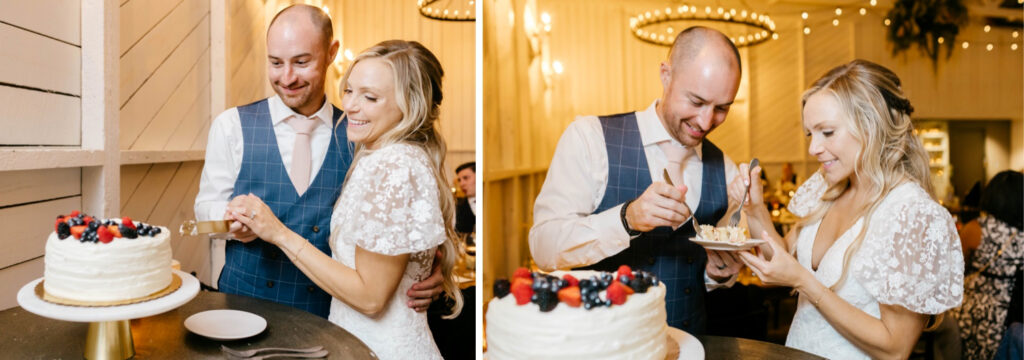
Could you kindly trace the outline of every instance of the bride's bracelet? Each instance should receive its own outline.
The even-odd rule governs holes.
[[[300,246],[300,248],[294,252],[294,253],[290,258],[290,259],[293,263],[298,257],[302,251],[306,248],[309,243],[307,243],[309,242],[304,240]]]
[[[805,293],[808,297],[811,303],[816,307],[818,306],[820,302],[830,290],[826,287],[821,295],[816,299],[810,299],[810,295],[809,293]]]

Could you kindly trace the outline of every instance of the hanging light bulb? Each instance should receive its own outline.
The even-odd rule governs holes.
[[[1014,44],[1011,44],[1011,50],[1016,51],[1018,49],[1018,45],[1016,43],[1012,43]]]
[[[837,16],[841,16],[842,14],[842,9],[838,7],[835,10],[836,17]]]
[[[779,37],[778,33],[773,33],[772,35],[772,39],[775,40],[777,40]],[[1012,44],[1014,45],[1014,51],[1015,49],[1016,44]]]
[[[806,25],[803,29],[803,33],[806,35],[810,34],[810,30],[811,31],[809,27],[807,26]]]
[[[966,41],[965,40],[962,44],[962,48],[965,49],[967,49],[969,47],[969,43]]]
[[[992,51],[994,47],[995,46],[991,43],[990,43],[986,45],[986,50],[988,51]]]
[[[1016,39],[1017,38],[1019,37],[1019,32],[1017,31],[1013,31],[1011,35],[1012,35],[1012,37]]]
[[[989,25],[985,25],[983,29],[985,33],[989,33],[991,30],[991,26]]]
[[[863,16],[864,15],[866,15],[866,9],[864,8],[860,8],[859,10],[859,14]]]
[[[808,13],[806,12],[802,12],[801,14],[801,18],[805,20],[809,19],[808,18]]]
[[[838,26],[839,24],[839,20],[834,18],[832,22],[833,26]]]
[[[941,37],[941,36],[937,38],[938,45],[939,44],[943,44],[944,42],[944,37]]]
[[[870,0],[869,4],[873,7],[877,5],[877,0]]]
[[[885,26],[889,26],[891,23],[890,19],[886,18],[885,20],[884,18],[884,24]]]

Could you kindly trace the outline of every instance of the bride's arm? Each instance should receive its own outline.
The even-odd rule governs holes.
[[[344,302],[361,313],[372,316],[381,312],[398,287],[409,259],[410,254],[404,254],[392,256],[375,253],[356,246],[355,258],[356,270],[351,269],[315,248],[305,239],[293,232],[289,231],[290,235],[277,244],[286,253],[296,266],[320,287],[333,297]]]
[[[852,305],[827,288],[806,271],[795,288],[807,296],[827,321],[845,338],[874,359],[907,359],[925,326],[928,317],[911,311],[901,306],[879,304],[881,318],[877,319]]]
[[[232,209],[231,216],[251,229],[264,240],[274,244],[281,248],[297,267],[320,287],[333,297],[338,299],[364,314],[375,315],[384,309],[388,301],[399,285],[410,255],[406,254],[391,256],[367,251],[357,246],[355,256],[356,270],[351,269],[315,248],[305,239],[282,224],[259,198],[252,195],[245,195],[242,208],[238,209]],[[242,215],[243,207],[254,213]]]
[[[927,316],[915,313],[900,306],[879,304],[881,319],[877,319],[849,303],[830,290],[820,282],[789,253],[783,250],[783,240],[765,231],[762,235],[768,242],[766,250],[757,255],[744,252],[739,253],[743,260],[765,284],[789,286],[802,293],[810,302],[841,335],[874,359],[907,359],[927,320]]]

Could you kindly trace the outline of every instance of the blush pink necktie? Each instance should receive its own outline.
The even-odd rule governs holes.
[[[318,117],[306,118],[301,118],[297,116],[293,116],[288,119],[287,123],[296,131],[295,140],[292,153],[291,178],[297,192],[300,196],[305,192],[309,185],[311,169],[311,147],[310,142],[312,133],[319,123]]]
[[[683,173],[685,157],[689,154],[689,149],[681,146],[675,145],[670,141],[663,141],[658,143],[666,157],[666,169],[675,185],[683,185]]]

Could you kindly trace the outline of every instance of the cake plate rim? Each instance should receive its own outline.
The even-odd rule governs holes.
[[[683,330],[669,326],[667,328],[668,335],[674,340],[678,342],[680,350],[678,359],[689,359],[702,360],[706,358],[705,350],[702,343],[694,336]],[[687,352],[687,350],[695,350],[699,348],[699,357],[696,357],[697,353],[695,352]]]
[[[151,316],[175,309],[187,303],[197,296],[200,288],[198,280],[190,274],[177,270],[171,270],[181,278],[182,284],[178,289],[162,297],[143,302],[123,305],[101,306],[82,306],[64,305],[48,302],[38,297],[35,293],[35,286],[45,278],[41,277],[31,281],[22,287],[17,294],[17,301],[20,306],[27,311],[40,316],[58,320],[77,322],[101,322],[127,320]]]

